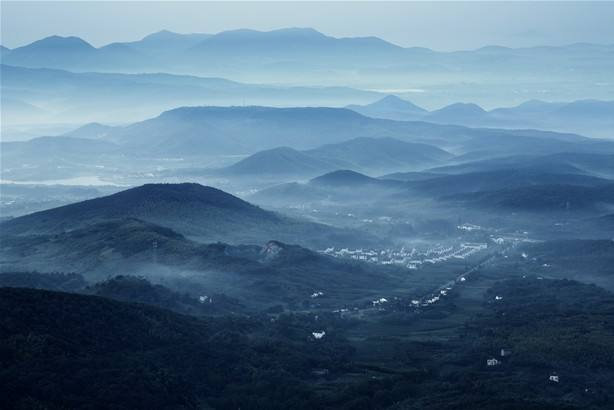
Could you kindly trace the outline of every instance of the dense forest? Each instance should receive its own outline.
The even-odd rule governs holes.
[[[10,287],[0,288],[0,382],[4,404],[11,408],[126,408],[157,408],[180,409],[196,408],[247,409],[278,408],[411,409],[418,408],[451,409],[470,404],[471,408],[536,409],[603,409],[612,404],[614,358],[611,347],[614,343],[614,295],[600,288],[571,281],[528,278],[499,282],[486,292],[479,314],[457,329],[456,336],[447,341],[411,341],[398,343],[400,362],[375,364],[348,335],[358,321],[332,314],[270,313],[217,317],[198,308],[201,302],[136,277],[117,277],[79,290],[80,294]],[[55,274],[46,279],[59,287],[74,275]],[[39,285],[46,275],[31,273],[27,279]],[[4,285],[12,275],[0,274]],[[497,359],[497,365],[487,366],[488,359]],[[326,333],[318,340],[313,333]],[[558,382],[551,381],[550,376],[558,376]]]

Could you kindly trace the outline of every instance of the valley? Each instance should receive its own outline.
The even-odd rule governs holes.
[[[114,3],[3,3],[1,60],[0,217],[0,396],[6,409],[329,410],[606,410],[614,407],[614,49],[601,22],[613,9],[607,4],[541,4],[437,3],[327,4],[275,3],[275,13],[264,3]],[[228,22],[223,10],[255,27],[242,28]],[[536,26],[537,9],[550,10],[548,24]],[[90,17],[67,22],[55,9]],[[35,31],[23,16],[46,16]],[[478,46],[457,47],[470,32]],[[396,31],[403,44],[377,36]],[[417,44],[429,31],[433,45]],[[512,45],[497,45],[505,37]]]

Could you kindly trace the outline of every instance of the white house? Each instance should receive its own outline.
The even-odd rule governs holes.
[[[326,332],[324,331],[320,332],[312,332],[313,337],[318,340],[323,338],[325,336]]]

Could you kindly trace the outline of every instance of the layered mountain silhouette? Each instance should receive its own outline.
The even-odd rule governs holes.
[[[440,163],[452,157],[448,152],[433,146],[425,144],[406,142],[391,138],[373,138],[363,137],[336,144],[329,144],[310,150],[298,151],[286,147],[258,152],[220,171],[225,175],[262,177],[260,176],[312,176],[342,168],[346,168],[363,172],[380,173],[392,170],[407,169],[417,169]]]
[[[476,127],[527,128],[547,129],[555,131],[574,132],[586,135],[609,138],[613,135],[611,130],[614,123],[614,101],[586,100],[581,100],[569,102],[548,102],[536,100],[528,101],[514,107],[504,108],[497,108],[487,111],[478,105],[471,103],[455,103],[432,111],[428,111],[396,96],[391,95],[367,105],[349,105],[348,108],[370,117],[406,121],[424,121],[443,124],[452,124]]]
[[[417,47],[404,48],[374,37],[334,38],[310,28],[285,28],[271,31],[260,31],[245,29],[226,31],[215,34],[181,34],[164,31],[151,34],[138,41],[111,44],[97,48],[76,37],[51,36],[24,46],[4,51],[7,64],[35,67],[48,67],[78,70],[93,70],[112,69],[118,71],[136,69],[148,71],[159,70],[170,71],[189,68],[193,71],[214,70],[239,71],[245,76],[245,66],[252,65],[251,69],[261,75],[264,68],[275,69],[277,65],[283,65],[285,69],[294,68],[296,72],[301,72],[301,64],[307,68],[346,68],[353,67],[371,68],[387,66],[395,68],[394,73],[404,69],[412,72],[428,70],[436,72],[449,70],[453,67],[476,68],[481,66],[489,72],[497,69],[524,72],[533,69],[534,73],[540,72],[543,63],[578,65],[578,60],[598,55],[606,55],[612,48],[607,45],[581,44],[558,47],[540,47],[515,49],[503,47],[489,47],[461,52],[439,52]],[[206,60],[211,67],[197,67]],[[603,68],[611,67],[611,61],[606,60]]]
[[[347,108],[365,115],[376,118],[381,118],[404,121],[411,120],[417,120],[428,114],[427,110],[399,97],[393,95],[389,95],[368,105],[348,105]]]
[[[472,152],[476,160],[481,156],[524,154],[529,151],[536,154],[568,151],[589,152],[607,151],[614,152],[614,143],[586,138],[578,135],[532,130],[476,129],[458,126],[433,124],[422,122],[405,122],[370,118],[347,109],[333,108],[279,108],[255,107],[183,107],[165,112],[157,117],[113,131],[106,138],[125,147],[152,155],[243,154],[249,154],[266,149],[288,146],[298,150],[313,149],[325,144],[334,144],[358,138],[393,138],[408,142],[430,144],[449,152],[465,154]],[[388,145],[393,145],[393,141],[388,140]]]
[[[59,179],[91,174],[105,174],[105,169],[97,168],[92,172],[92,166],[130,166],[128,158],[138,160],[141,164],[155,168],[164,160],[164,175],[173,176],[177,165],[168,163],[167,158],[180,159],[194,168],[194,175],[210,175],[218,164],[211,163],[211,158],[224,159],[226,165],[233,156],[246,156],[260,152],[257,156],[222,172],[229,176],[283,176],[297,176],[308,178],[337,169],[349,169],[374,175],[421,170],[447,163],[459,164],[491,159],[531,154],[537,156],[566,153],[611,155],[614,151],[614,142],[583,137],[578,135],[535,130],[514,130],[471,128],[453,125],[374,119],[347,109],[333,108],[215,107],[183,107],[168,111],[156,117],[126,126],[107,127],[91,126],[74,132],[81,139],[75,142],[75,148],[65,146],[70,137],[37,139],[27,142],[1,142],[2,169],[8,180]],[[22,168],[24,157],[32,167]],[[208,170],[199,164],[210,163]]]
[[[4,235],[23,236],[27,235],[58,234],[69,232],[99,223],[130,217],[172,229],[179,233],[202,242],[214,242],[221,241],[233,244],[261,243],[274,239],[318,247],[344,243],[369,243],[375,239],[369,235],[357,236],[355,232],[335,228],[325,225],[289,218],[260,208],[218,189],[191,183],[182,184],[149,184],[119,192],[111,195],[64,206],[19,217],[5,222],[1,224]]]
[[[382,183],[382,181],[354,171],[348,170],[341,170],[333,172],[314,178],[310,182],[310,184],[325,186],[349,187],[356,186],[360,186],[380,184]]]
[[[224,67],[233,67],[238,63],[247,61],[274,62],[286,60],[305,61],[312,58],[312,63],[321,64],[320,59],[329,57],[329,63],[340,64],[347,64],[347,60],[366,63],[372,57],[390,58],[404,55],[409,51],[375,37],[355,38],[338,38],[330,37],[309,28],[289,28],[266,32],[244,29],[227,31],[212,35],[206,34],[179,34],[164,30],[147,36],[139,41],[111,44],[96,49],[84,40],[74,37],[51,36],[21,47],[4,51],[7,63],[31,67],[42,67],[61,68],[81,71],[86,70],[112,69],[121,71],[132,68],[149,69],[164,69],[171,72],[179,66],[187,66],[197,71],[197,65],[204,61],[213,61],[217,58],[226,57]]]
[[[503,187],[507,189],[545,185],[558,184],[562,181],[566,184],[572,186],[595,187],[604,186],[611,183],[611,180],[585,175],[577,174],[552,173],[531,169],[511,169],[498,170],[438,176],[419,181],[408,181],[407,186],[419,193],[440,196],[444,196],[457,194],[498,190]]]
[[[383,97],[388,93],[397,93],[404,98],[420,92],[420,104],[440,106],[453,101],[467,101],[479,93],[482,105],[498,106],[509,101],[509,94],[519,86],[526,88],[529,99],[541,96],[540,82],[551,84],[547,97],[554,101],[571,98],[562,89],[583,90],[574,93],[575,98],[609,99],[607,85],[589,79],[606,78],[614,68],[612,45],[576,44],[567,46],[522,48],[490,47],[459,52],[441,52],[415,47],[401,47],[375,37],[336,38],[309,28],[287,28],[267,32],[243,29],[211,34],[182,34],[165,31],[154,33],[139,40],[96,47],[77,37],[51,36],[20,47],[2,50],[2,63],[20,69],[54,69],[70,71],[76,76],[72,87],[54,87],[54,81],[48,81],[44,94],[32,95],[33,91],[12,85],[11,77],[3,70],[3,94],[11,101],[54,109],[44,118],[60,124],[79,112],[81,122],[134,121],[174,107],[186,105],[231,105],[248,104],[286,106],[344,106],[348,104],[363,105]],[[511,116],[507,110],[490,111],[485,116],[461,107],[432,114],[432,121],[482,127],[536,128],[585,133],[592,136],[610,137],[611,122],[606,115],[591,118],[591,127],[585,127],[588,115],[582,106],[595,104],[584,100],[567,118],[565,110],[546,110],[539,104],[531,104],[543,114],[528,114],[521,119],[520,111]],[[176,80],[140,87],[138,82],[150,81],[155,74],[131,76],[128,87],[95,88],[96,79],[102,79],[101,75],[92,73],[165,73],[204,77],[229,78],[242,83],[263,84],[257,90],[225,84],[223,91],[212,89],[191,77],[181,76]],[[371,109],[371,115],[397,120],[418,119],[420,115],[428,115],[415,106],[389,98]],[[477,78],[499,78],[498,87],[473,82]],[[403,84],[429,84],[430,89],[405,89]],[[296,84],[299,77],[301,84],[313,87],[292,87],[292,92],[279,85]],[[111,93],[119,103],[114,107],[108,100]],[[107,76],[103,84],[110,85],[116,81]],[[348,90],[339,84],[370,91]],[[564,77],[567,87],[561,87],[557,80]],[[87,100],[96,91],[97,101]],[[86,88],[84,78],[92,79]],[[585,63],[599,60],[599,65]],[[594,113],[602,109],[595,105]],[[449,92],[438,92],[445,87]]]
[[[396,174],[375,178],[349,170],[339,170],[319,176],[306,183],[288,183],[266,188],[248,197],[255,202],[278,206],[317,202],[347,204],[362,200],[364,204],[373,201],[381,205],[392,206],[399,201],[420,198],[434,200],[443,205],[448,205],[456,201],[465,204],[469,210],[473,207],[501,209],[506,208],[522,211],[544,210],[593,211],[600,209],[613,201],[611,196],[612,180],[579,173],[550,172],[533,168],[499,168],[501,169],[456,174],[412,173],[408,176]]]
[[[222,243],[204,244],[190,240],[168,228],[132,218],[122,218],[88,225],[61,233],[11,236],[5,236],[0,247],[0,257],[4,268],[18,272],[29,271],[47,272],[68,271],[81,274],[90,283],[100,281],[112,275],[139,275],[157,282],[162,281],[172,287],[187,290],[193,295],[197,292],[221,294],[242,300],[244,304],[254,307],[264,307],[292,301],[296,303],[309,298],[314,289],[325,289],[333,295],[340,295],[358,287],[371,288],[366,292],[355,292],[353,297],[362,298],[376,292],[379,286],[390,286],[408,273],[401,268],[387,268],[336,259],[298,246],[275,241],[264,242],[259,245],[230,245]],[[378,286],[368,286],[377,280]]]
[[[614,185],[610,182],[610,184],[594,186],[571,185],[566,183],[545,184],[506,188],[500,188],[481,192],[452,195],[447,199],[464,202],[466,206],[478,206],[486,208],[513,211],[538,212],[555,212],[564,213],[606,211],[614,205]]]
[[[31,122],[87,123],[91,122],[114,123],[129,123],[158,115],[160,112],[187,105],[219,105],[228,106],[249,104],[253,105],[338,106],[352,102],[363,103],[378,97],[380,93],[345,87],[307,87],[252,84],[227,80],[216,77],[202,77],[157,73],[151,74],[82,72],[78,73],[57,69],[11,66],[3,59],[0,71],[2,78],[3,113],[20,115],[7,115],[2,118],[9,123],[25,119]]]
[[[541,156],[537,155],[529,155],[507,156],[494,159],[464,162],[464,163],[433,168],[431,171],[436,173],[451,174],[459,174],[471,172],[480,172],[497,171],[507,169],[529,170],[560,174],[580,174],[589,175],[606,178],[610,178],[614,177],[614,155],[610,154],[596,153],[560,152],[559,153]]]
[[[343,203],[348,204],[355,201],[365,204],[370,201],[381,200],[392,194],[407,191],[407,184],[401,181],[380,179],[350,170],[336,170],[314,178],[305,183],[286,183],[263,189],[249,196],[250,200],[262,203],[280,206],[285,206],[297,204],[306,204],[322,201],[326,203]]]

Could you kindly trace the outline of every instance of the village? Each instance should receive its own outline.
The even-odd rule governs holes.
[[[423,249],[417,249],[415,246],[410,249],[403,247],[400,249],[354,249],[344,248],[338,249],[331,247],[319,252],[324,254],[339,258],[346,258],[371,263],[383,265],[396,265],[405,267],[413,270],[418,269],[424,264],[435,264],[444,262],[455,259],[459,260],[463,260],[479,252],[488,248],[488,243],[479,243],[465,242],[458,245],[437,245]]]

